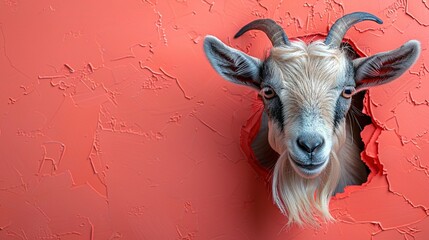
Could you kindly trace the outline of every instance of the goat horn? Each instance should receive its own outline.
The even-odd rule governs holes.
[[[260,19],[252,21],[243,27],[235,34],[234,38],[238,38],[246,32],[250,30],[259,30],[264,32],[268,37],[272,43],[274,47],[284,46],[285,45],[289,45],[289,41],[287,36],[281,26],[280,26],[274,21],[270,19]]]
[[[336,21],[331,28],[325,40],[325,44],[330,46],[334,48],[339,47],[342,41],[342,40],[346,33],[353,25],[362,21],[368,20],[377,22],[378,24],[382,24],[383,22],[381,19],[369,13],[363,12],[355,12],[345,15]]]

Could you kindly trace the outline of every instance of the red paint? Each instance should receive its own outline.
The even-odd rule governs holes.
[[[26,1],[7,0],[0,2],[0,161],[0,239],[319,239],[425,239],[429,234],[429,140],[428,136],[429,92],[427,53],[429,20],[427,3],[420,1],[278,1],[103,1]],[[368,11],[384,19],[385,24],[360,23],[346,35],[364,55],[396,48],[411,38],[422,41],[422,55],[410,71],[392,84],[370,90],[365,100],[365,111],[374,121],[361,133],[367,148],[361,155],[372,170],[369,182],[361,186],[350,187],[331,202],[332,213],[337,220],[318,229],[283,228],[286,220],[271,202],[266,173],[247,157],[251,154],[248,144],[256,129],[260,108],[256,95],[249,89],[226,82],[213,71],[204,56],[201,44],[204,36],[210,34],[256,57],[263,57],[270,45],[262,33],[253,32],[235,40],[231,38],[240,27],[258,17],[269,17],[279,22],[291,38],[315,34],[325,34],[329,26],[341,15],[356,11]]]

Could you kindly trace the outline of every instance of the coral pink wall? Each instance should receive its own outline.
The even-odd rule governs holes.
[[[49,0],[34,1],[2,0],[0,8],[0,239],[305,239],[428,239],[429,233],[429,70],[427,49],[429,42],[429,4],[420,0],[359,1],[311,0],[307,1],[157,0],[98,1],[94,0],[59,1]],[[362,135],[367,146],[362,158],[373,168],[369,182],[361,186],[349,187],[345,193],[335,197],[331,204],[332,213],[338,221],[316,229],[283,228],[286,220],[273,205],[265,176],[249,161],[245,143],[260,104],[251,89],[227,83],[211,69],[202,51],[202,40],[206,34],[215,35],[229,44],[261,58],[270,45],[263,33],[253,32],[235,40],[231,38],[239,28],[256,18],[269,17],[279,21],[290,37],[327,32],[328,27],[339,17],[352,11],[366,11],[378,15],[386,22],[380,26],[370,22],[360,23],[349,31],[347,37],[365,54],[394,49],[411,38],[422,41],[422,56],[409,72],[392,84],[369,91],[365,103],[374,124],[366,127]]]

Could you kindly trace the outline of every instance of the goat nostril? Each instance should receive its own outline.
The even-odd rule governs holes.
[[[298,138],[297,141],[298,146],[303,150],[308,153],[312,153],[314,152],[321,147],[324,143],[324,142],[323,138],[319,136],[310,135],[308,136],[303,136]]]

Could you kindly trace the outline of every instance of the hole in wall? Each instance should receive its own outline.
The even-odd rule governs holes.
[[[272,149],[268,143],[268,139],[267,116],[262,112],[264,111],[262,101],[254,104],[251,116],[244,125],[241,132],[241,148],[246,155],[249,162],[260,175],[264,178],[267,183],[270,182],[270,176],[272,171],[279,156],[279,154]],[[372,124],[371,117],[366,115],[362,111],[364,107],[364,99],[366,95],[366,91],[363,91],[353,96],[352,105],[348,113],[353,115],[352,119],[348,118],[347,121],[355,121],[355,125],[353,134],[357,137],[353,140],[356,140],[361,153],[365,149],[365,145],[360,136],[365,126]],[[348,55],[350,59],[355,59],[364,56],[364,55],[356,46],[352,41],[345,41],[341,46]],[[309,35],[299,39],[309,42],[326,37],[322,35]],[[365,163],[366,169],[366,180],[362,184],[368,181],[368,177],[371,173],[367,163],[361,159]],[[373,169],[372,171],[377,172],[381,169]]]

